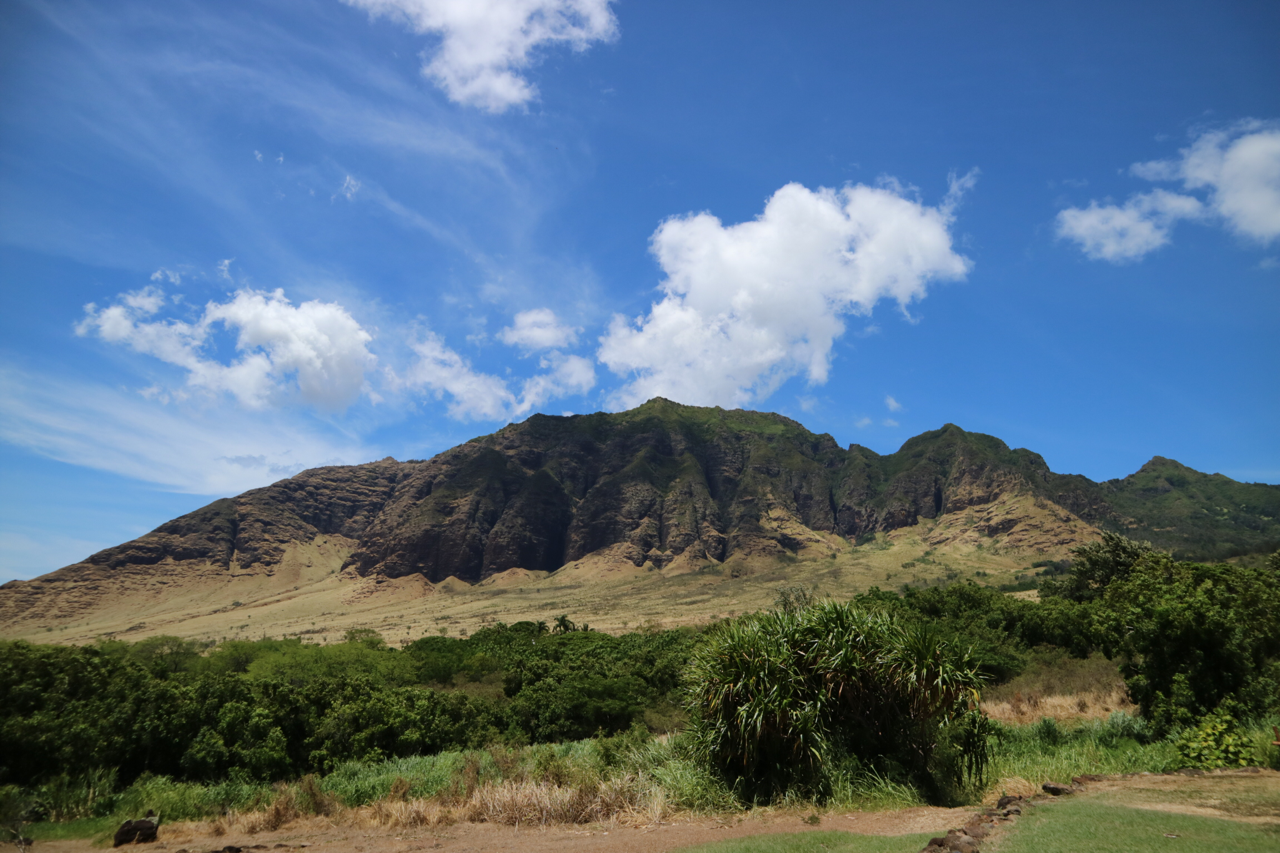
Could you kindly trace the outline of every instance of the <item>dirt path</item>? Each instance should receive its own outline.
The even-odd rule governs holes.
[[[409,853],[419,851],[452,853],[660,853],[726,839],[768,834],[839,830],[868,835],[944,834],[948,829],[964,825],[978,807],[951,809],[919,807],[889,812],[835,812],[824,814],[817,825],[806,822],[807,811],[761,809],[749,814],[681,820],[636,827],[611,822],[584,826],[514,827],[491,824],[458,824],[430,829],[394,829],[345,825],[322,818],[299,819],[279,831],[215,836],[208,832],[208,824],[183,824],[161,827],[160,842],[143,848],[154,853],[213,853],[229,846],[244,851],[277,851],[281,853],[348,851],[355,853]],[[1202,775],[1143,775],[1089,782],[1077,796],[1096,797],[1110,803],[1170,812],[1226,818],[1252,823],[1280,825],[1280,774],[1275,771],[1225,772]],[[38,843],[38,853],[87,853],[103,849],[86,840]]]
[[[233,845],[245,851],[303,849],[308,853],[343,850],[355,853],[408,853],[412,851],[438,851],[444,853],[657,853],[720,840],[766,834],[842,830],[861,834],[886,836],[944,832],[974,812],[972,808],[948,809],[921,807],[897,811],[836,813],[823,814],[818,825],[807,824],[804,812],[759,810],[752,815],[694,819],[637,827],[608,823],[583,826],[515,827],[486,824],[459,824],[431,829],[354,828],[319,819],[299,820],[278,831],[248,835],[230,834],[215,836],[194,831],[200,824],[162,827],[159,843],[145,847],[149,851],[208,853]],[[87,853],[102,850],[87,841],[39,842],[39,853]]]

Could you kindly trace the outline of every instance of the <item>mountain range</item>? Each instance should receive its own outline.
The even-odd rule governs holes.
[[[923,524],[929,527],[934,551],[964,544],[1015,554],[1024,565],[1038,556],[1057,557],[1103,530],[1114,530],[1187,558],[1222,559],[1280,548],[1280,486],[1240,483],[1218,474],[1203,474],[1159,455],[1126,478],[1097,483],[1079,475],[1053,473],[1039,454],[951,425],[909,439],[896,453],[881,455],[857,444],[846,447],[779,414],[685,406],[658,398],[630,411],[559,417],[537,415],[424,460],[382,461],[307,470],[280,482],[212,503],[141,536],[45,576],[0,586],[0,633],[28,633],[86,619],[98,602],[128,600],[128,591],[149,588],[170,595],[219,578],[271,578],[308,546],[307,568],[322,560],[339,582],[411,580],[431,588],[447,583],[477,585],[515,571],[535,580],[586,560],[639,572],[676,573],[850,551]]]

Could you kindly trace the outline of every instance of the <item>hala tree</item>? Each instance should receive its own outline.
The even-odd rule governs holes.
[[[981,678],[967,653],[945,642],[932,626],[902,622],[894,613],[862,610],[847,604],[826,601],[808,607],[773,611],[742,618],[717,630],[694,654],[687,677],[692,742],[696,753],[748,801],[767,801],[791,792],[820,797],[829,792],[835,773],[865,767],[937,790],[936,749],[948,726],[972,730],[949,754],[973,776],[980,776],[987,755],[982,716],[973,708]]]

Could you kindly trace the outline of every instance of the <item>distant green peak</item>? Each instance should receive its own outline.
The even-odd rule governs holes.
[[[1137,474],[1175,470],[1173,471],[1199,473],[1174,460],[1157,455],[1153,457],[1138,470]]]

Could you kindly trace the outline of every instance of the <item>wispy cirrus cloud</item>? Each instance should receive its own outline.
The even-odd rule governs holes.
[[[211,495],[233,494],[270,483],[310,467],[325,464],[354,464],[378,457],[377,451],[350,437],[335,437],[294,417],[288,412],[256,412],[208,406],[197,400],[167,405],[125,390],[0,366],[0,391],[7,403],[0,411],[0,440],[66,463],[115,473],[177,492]]]

